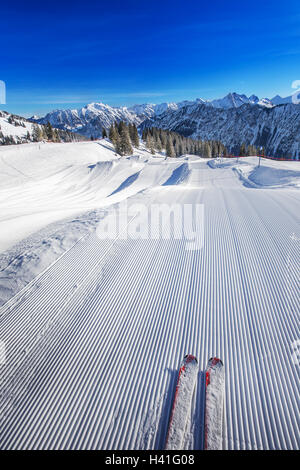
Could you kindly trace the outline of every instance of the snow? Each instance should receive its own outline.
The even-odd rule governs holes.
[[[104,214],[103,209],[143,190],[154,184],[165,183],[180,163],[174,162],[171,168],[166,165],[157,165],[164,157],[153,157],[147,152],[137,150],[133,156],[123,159],[116,155],[111,144],[107,140],[100,142],[89,142],[62,144],[28,144],[4,147],[0,148],[0,177],[2,182],[0,192],[0,207],[1,211],[0,222],[0,306],[68,249],[82,236],[95,228]],[[57,222],[67,219],[64,227]],[[147,165],[149,158],[154,164]]]
[[[16,118],[16,121],[20,122],[25,125],[25,127],[21,126],[15,126],[14,124],[10,124],[8,121],[8,116],[2,117],[0,115],[0,132],[2,132],[4,136],[22,137],[26,137],[28,130],[30,134],[32,134],[33,128],[33,124],[29,122]]]
[[[202,449],[204,444],[204,374],[208,358],[221,357],[225,367],[223,449],[299,449],[299,364],[295,359],[295,345],[299,340],[299,176],[298,163],[263,160],[258,170],[256,157],[210,161],[191,156],[165,160],[164,155],[152,155],[142,147],[129,158],[116,156],[109,142],[104,140],[98,142],[27,144],[0,148],[0,217],[1,277],[0,340],[5,344],[6,362],[0,366],[0,448],[5,449],[159,449],[164,448],[179,363],[187,353],[197,356],[199,371],[184,436],[184,449]],[[204,205],[204,244],[202,249],[187,250],[195,221],[191,213],[187,221],[187,230],[181,239],[118,237],[102,240],[97,232],[114,212],[122,214],[125,202],[132,208],[140,203],[150,208],[157,204]],[[140,217],[141,230],[149,228],[149,219]],[[134,226],[136,222],[131,216],[124,229]],[[234,167],[243,171],[243,179]]]
[[[230,168],[238,174],[243,182],[252,187],[263,188],[284,188],[289,187],[300,188],[300,169],[299,162],[295,161],[284,161],[279,163],[276,161],[257,157],[246,157],[244,158],[216,159],[209,162],[210,166],[216,168]]]

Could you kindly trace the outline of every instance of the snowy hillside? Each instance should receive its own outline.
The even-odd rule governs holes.
[[[86,140],[83,136],[69,132],[64,130],[50,129],[50,134],[49,136],[44,125],[35,123],[33,123],[22,117],[17,115],[11,114],[5,111],[0,111],[0,145],[9,145],[34,142],[45,140],[51,140],[67,142],[75,141]]]
[[[293,104],[283,105],[269,108],[244,104],[242,107],[224,109],[195,104],[172,112],[166,112],[159,116],[143,122],[141,127],[154,127],[171,130],[190,137],[211,140],[219,140],[225,145],[228,151],[235,153],[239,151],[241,143],[264,147],[267,155],[273,155],[279,157],[298,158],[300,153],[300,106]]]
[[[20,143],[29,141],[28,137],[32,137],[34,125],[32,123],[21,117],[12,115],[4,111],[0,111],[0,142],[5,141],[5,139],[11,139],[11,143]]]
[[[256,157],[217,160],[185,155],[179,158],[167,158],[162,154],[153,155],[143,147],[128,157],[118,157],[108,140],[91,142],[32,144],[0,147],[0,298],[0,339],[6,358],[0,365],[0,449],[159,449],[164,448],[179,367],[184,356],[190,354],[197,357],[199,370],[186,426],[182,431],[185,449],[202,449],[204,445],[204,373],[209,357],[220,357],[224,365],[225,388],[222,449],[296,449],[300,446],[298,421],[299,359],[295,352],[299,341],[299,202],[299,162],[278,162],[262,159],[260,166]],[[169,237],[163,236],[160,224],[153,224],[150,211],[158,207],[183,211],[185,219],[174,217],[174,228]],[[118,231],[109,223],[118,216]],[[111,226],[111,238],[102,237]]]

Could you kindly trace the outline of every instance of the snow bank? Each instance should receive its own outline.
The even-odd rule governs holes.
[[[181,184],[188,179],[189,173],[189,167],[187,163],[183,163],[173,171],[171,176],[168,179],[163,185],[163,186],[176,185]]]
[[[285,187],[300,187],[300,171],[292,169],[291,170],[279,168],[275,168],[270,166],[265,165],[265,160],[264,164],[259,167],[258,166],[250,168],[240,167],[235,167],[234,169],[239,175],[245,183],[252,186],[272,188]]]
[[[261,188],[277,188],[292,187],[296,188],[300,187],[300,169],[299,162],[293,161],[289,162],[285,161],[278,161],[266,159],[261,159],[260,166],[258,157],[247,157],[243,158],[230,158],[214,159],[209,161],[209,166],[212,168],[232,168],[241,179],[246,186]]]
[[[55,262],[64,254],[73,247],[76,243],[95,229],[96,225],[103,216],[103,213],[92,212],[75,219],[71,219],[60,224],[53,224],[30,237],[22,241],[7,252],[0,256],[0,306],[11,298]]]

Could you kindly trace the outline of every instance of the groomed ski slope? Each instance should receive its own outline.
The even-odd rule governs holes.
[[[0,449],[160,449],[164,446],[180,362],[187,353],[198,358],[199,373],[186,430],[184,449],[202,449],[204,444],[204,414],[205,368],[209,357],[221,357],[225,367],[224,449],[299,449],[299,363],[294,353],[295,344],[299,344],[299,175],[298,164],[262,161],[263,167],[271,169],[272,184],[257,173],[255,158],[246,159],[240,164],[234,161],[211,162],[193,157],[183,157],[175,161],[153,156],[141,149],[131,158],[116,159],[108,143],[103,143],[45,144],[44,149],[19,147],[2,150],[0,171],[9,174],[0,191],[2,252],[11,247],[10,230],[14,243],[45,226],[46,217],[52,223],[98,208],[105,208],[107,216],[119,202],[148,204],[204,204],[204,247],[199,250],[186,250],[189,233],[182,239],[126,239],[100,240],[94,228],[75,240],[64,253],[52,257],[50,266],[34,278],[28,266],[28,284],[0,309],[0,340],[5,343],[6,361],[0,368],[1,389],[0,402]],[[19,233],[13,233],[14,224],[20,227]],[[102,176],[90,177],[97,169]],[[31,166],[23,166],[31,156]],[[188,232],[193,230],[191,219]]]

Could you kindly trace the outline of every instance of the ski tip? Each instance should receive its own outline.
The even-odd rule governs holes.
[[[219,365],[223,366],[223,363],[221,359],[216,357],[211,357],[208,362],[208,366],[212,366]]]
[[[187,354],[184,358],[185,363],[194,362],[194,360],[197,364],[198,362],[198,361],[196,357],[196,356],[189,354]]]

